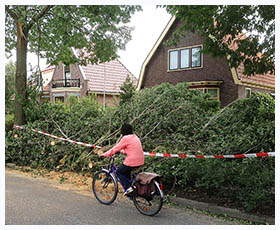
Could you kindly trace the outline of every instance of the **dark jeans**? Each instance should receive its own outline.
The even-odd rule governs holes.
[[[135,167],[125,166],[127,165],[122,164],[122,165],[118,167],[116,172],[122,184],[125,188],[126,189],[128,189],[129,188],[131,184],[130,185],[131,175],[131,171],[134,169],[139,168],[139,166]]]

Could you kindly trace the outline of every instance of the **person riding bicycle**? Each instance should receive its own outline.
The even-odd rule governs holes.
[[[100,156],[103,157],[109,157],[113,155],[118,152],[120,152],[127,155],[122,165],[118,167],[116,172],[123,185],[126,190],[124,194],[124,195],[128,195],[132,193],[134,190],[130,183],[131,173],[132,170],[141,166],[144,165],[144,154],[141,141],[137,136],[136,134],[133,134],[133,130],[131,125],[126,123],[122,125],[121,129],[121,133],[123,136],[119,143],[115,146]]]

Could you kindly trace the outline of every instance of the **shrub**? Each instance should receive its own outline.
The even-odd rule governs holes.
[[[6,115],[5,116],[5,133],[6,133],[13,129],[14,121],[14,114],[8,114]]]

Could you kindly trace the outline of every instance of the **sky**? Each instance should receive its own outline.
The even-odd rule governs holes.
[[[166,12],[166,9],[162,8],[157,8],[153,5],[142,5],[143,11],[137,12],[132,16],[131,25],[136,27],[132,34],[132,40],[127,43],[126,50],[119,52],[120,57],[120,61],[131,71],[134,76],[138,78],[140,73],[141,66],[147,56],[151,50],[170,19],[171,15]]]
[[[132,14],[131,22],[126,25],[134,27],[134,29],[131,34],[133,39],[127,43],[125,50],[121,50],[117,53],[120,57],[119,59],[130,72],[137,78],[139,77],[141,66],[147,56],[172,16],[166,12],[166,9],[162,8],[156,8],[156,5],[146,4],[142,6],[143,11],[136,12],[133,16]],[[28,53],[27,63],[30,63],[33,67],[37,65],[37,55]],[[40,63],[40,69],[43,70],[47,65],[45,60],[41,58]],[[13,52],[13,57],[6,59],[6,63],[10,60],[15,61],[15,52]],[[27,67],[29,71],[29,64]]]

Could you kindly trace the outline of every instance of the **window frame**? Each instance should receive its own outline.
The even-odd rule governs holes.
[[[71,76],[70,65],[64,65],[63,71],[63,75],[64,79],[68,79],[67,80],[71,79]],[[66,78],[66,73],[69,73],[69,78]]]
[[[245,98],[249,98],[252,94],[252,92],[251,88],[247,88],[246,86],[245,91]],[[249,92],[249,96],[248,97],[247,92]]]
[[[179,50],[172,50],[168,52],[168,58],[169,56],[168,61],[168,68],[172,71],[172,70],[176,70],[179,69],[179,55],[180,57],[179,52],[180,54]],[[171,63],[171,61],[170,54],[173,53],[176,52],[177,54],[177,68],[171,69],[170,69]]]
[[[203,45],[193,45],[195,46],[190,46],[178,48],[168,50],[168,58],[167,63],[168,61],[167,70],[169,72],[178,71],[191,70],[195,69],[199,69],[203,68],[203,53],[200,52],[200,61],[200,66],[192,66],[192,59],[193,55],[192,54],[192,49],[196,48],[200,48],[200,51],[203,49]],[[188,67],[180,67],[182,66],[181,57],[181,51],[183,51],[184,50],[190,50],[188,51],[189,55],[189,61],[188,59],[189,64]],[[177,68],[171,69],[170,68],[170,60],[171,62],[170,54],[171,52],[175,52],[176,51],[178,52],[177,59]]]
[[[63,96],[55,96],[54,98],[54,102],[57,103],[58,103],[58,101],[62,102],[63,104],[65,101],[65,97]]]
[[[192,60],[191,55],[191,49],[193,48],[182,48],[184,49],[180,49],[178,52],[180,57],[177,59],[181,61],[177,64],[181,64],[179,66],[181,67],[177,69],[183,69],[181,70],[186,69],[192,68],[191,61]],[[182,51],[185,51],[183,50],[188,50],[188,66],[186,67],[182,67],[182,54],[181,56]]]
[[[209,97],[210,100],[218,100],[219,102],[220,99],[219,88],[204,88],[204,92],[209,94],[210,95],[211,95],[208,91],[212,89],[216,89],[217,91],[217,97]]]
[[[191,50],[190,54],[191,60],[191,68],[200,68],[201,66],[201,47],[197,46],[198,47],[192,47]],[[195,49],[196,48],[200,48],[199,52],[200,54],[200,59],[199,57],[200,63],[200,65],[198,66],[193,66],[193,58],[194,54],[193,53],[193,49]]]
[[[190,88],[190,90],[197,90],[202,91],[203,95],[204,93],[208,93],[208,90],[211,89],[216,89],[217,91],[217,97],[210,97],[207,99],[211,100],[215,100],[220,101],[220,88],[218,87],[199,87],[195,88]]]
[[[63,70],[63,74],[65,85],[66,87],[70,87],[71,75],[70,65],[64,65],[63,68],[64,66]],[[69,73],[69,76],[68,74],[66,78],[66,73]]]

